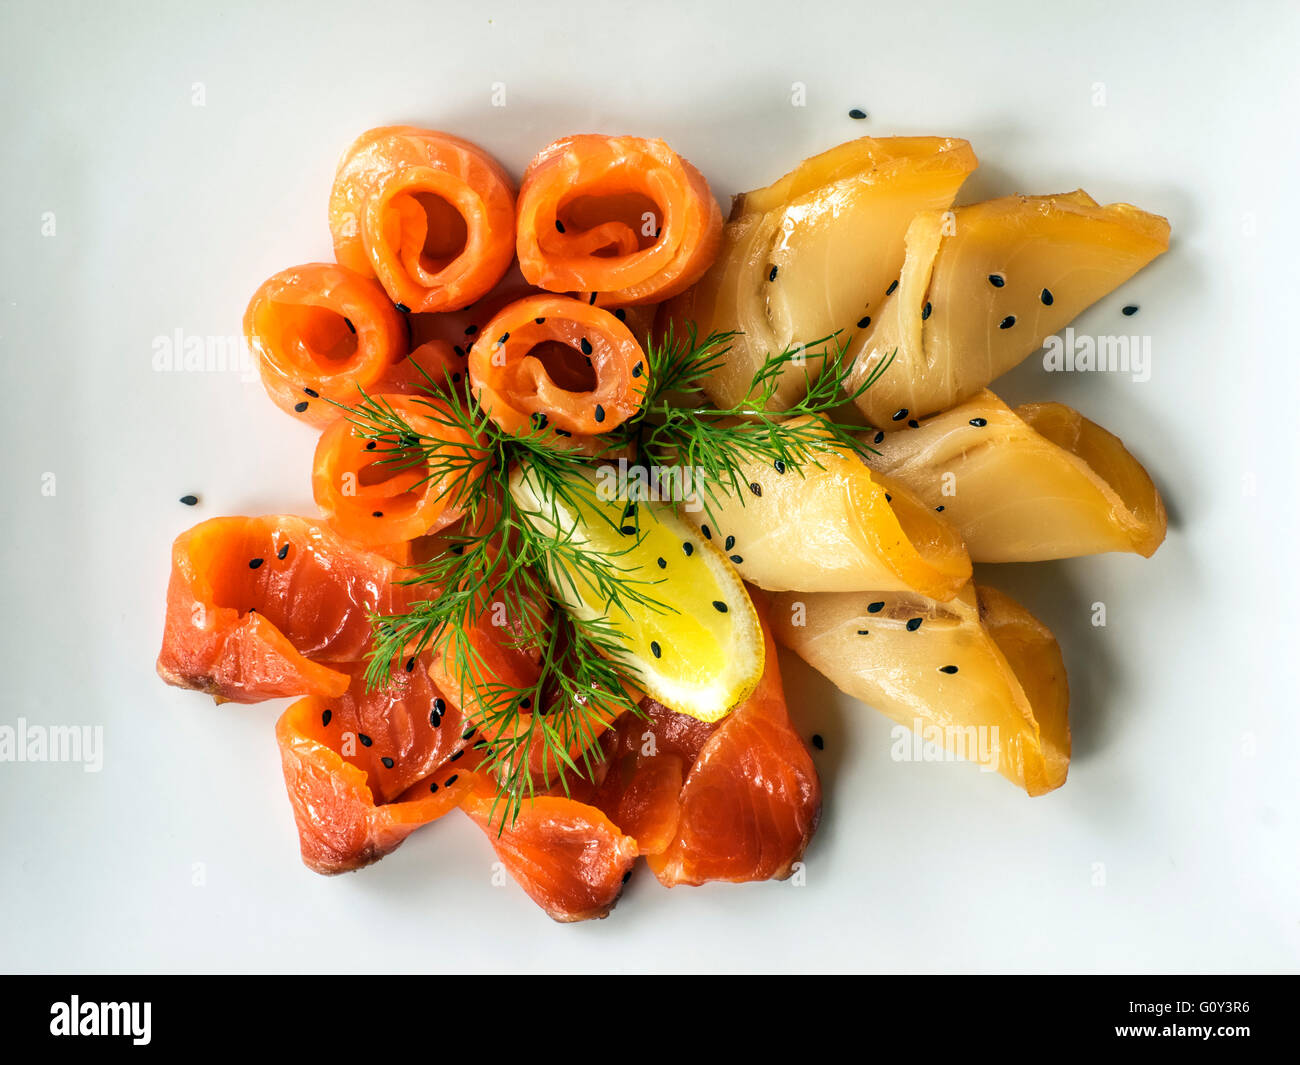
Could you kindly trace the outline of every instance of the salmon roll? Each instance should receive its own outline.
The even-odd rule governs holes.
[[[350,418],[339,419],[323,431],[315,452],[312,480],[313,496],[332,529],[351,542],[370,548],[403,543],[446,527],[462,517],[470,489],[486,469],[486,456],[443,400],[391,394],[370,396],[369,405],[382,414],[382,422],[392,424],[392,432],[380,433],[358,427]],[[402,425],[418,436],[406,436]]]
[[[244,331],[251,349],[257,358],[261,378],[272,400],[282,409],[309,424],[322,427],[340,416],[335,403],[354,403],[359,399],[358,388],[372,389],[408,354],[408,326],[377,282],[341,265],[316,263],[286,269],[266,281],[254,295],[244,316]]]
[[[623,423],[640,409],[647,382],[645,354],[628,327],[612,312],[560,295],[524,298],[502,309],[481,332],[469,355],[470,384],[476,398],[495,423],[506,432],[516,434],[548,426],[565,434],[587,436],[605,433]]]
[[[540,152],[525,172],[518,203],[517,252],[522,273],[529,282],[549,291],[578,293],[602,306],[657,303],[690,287],[707,271],[719,251],[723,218],[706,180],[695,167],[672,151],[663,141],[626,136],[579,135],[557,141]]]
[[[414,312],[444,312],[465,308],[488,293],[502,278],[514,259],[515,189],[504,169],[480,147],[449,134],[406,126],[377,127],[359,137],[345,153],[337,171],[330,198],[329,217],[337,262],[365,275],[376,277],[392,300]]]

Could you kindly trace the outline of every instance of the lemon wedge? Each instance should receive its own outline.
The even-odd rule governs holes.
[[[523,462],[512,473],[510,491],[523,519],[543,536],[566,544],[547,560],[548,578],[558,600],[579,621],[605,620],[625,646],[618,663],[631,681],[667,708],[711,723],[724,717],[753,692],[764,670],[764,642],[757,614],[742,581],[721,550],[663,503],[603,497],[594,469],[567,474],[562,485]],[[616,579],[618,603],[611,603],[608,589],[601,589],[597,570]]]

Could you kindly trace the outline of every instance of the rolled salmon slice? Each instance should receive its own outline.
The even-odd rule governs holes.
[[[407,323],[375,281],[339,265],[315,263],[287,269],[266,281],[255,293],[244,316],[244,330],[269,396],[280,408],[311,425],[324,426],[340,416],[336,403],[353,404],[360,398],[358,388],[373,390],[408,352]]]
[[[410,589],[392,583],[401,569],[386,558],[349,546],[325,525],[291,516],[211,518],[184,533],[174,542],[162,649],[156,670],[168,684],[207,692],[221,700],[249,703],[277,697],[302,695],[341,696],[349,688],[349,675],[337,665],[363,660],[370,638],[369,613],[391,613],[403,604]]]
[[[514,256],[515,190],[503,167],[478,146],[450,134],[407,126],[391,126],[370,130],[355,141],[341,160],[331,193],[329,215],[337,261],[355,271],[378,279],[391,300],[414,312],[445,312],[465,308],[489,292],[509,269]]]
[[[1051,632],[1018,603],[996,589],[970,583],[952,600],[943,603],[909,592],[785,593],[774,598],[772,613],[777,638],[844,691],[959,756],[996,771],[1034,797],[1063,785],[1069,766],[1068,686],[1061,651]]]
[[[1027,404],[1013,410],[987,389],[954,409],[923,421],[916,427],[885,435],[868,461],[871,466],[904,484],[959,531],[974,562],[1028,562],[1114,551],[1134,552],[1149,558],[1166,536],[1167,520],[1163,502],[1148,473],[1118,438],[1070,408],[1056,403]]]
[[[555,921],[566,923],[608,916],[630,875],[638,854],[636,841],[622,831],[598,808],[563,796],[543,795],[524,802],[513,822],[504,819],[502,805],[496,804],[497,788],[488,777],[476,775],[472,789],[461,801],[461,807],[488,837],[499,859],[525,892]]]
[[[742,488],[717,485],[700,491],[708,512],[703,523],[746,580],[768,590],[830,591],[835,590],[915,590],[937,599],[951,599],[971,576],[971,561],[959,534],[900,481],[871,469],[859,456],[836,444],[816,453],[816,461],[805,461],[798,471],[781,464],[746,462],[741,469]],[[792,426],[817,424],[806,418],[793,421]]]
[[[718,252],[722,222],[721,212],[702,174],[661,141],[627,136],[576,135],[555,142],[540,152],[525,172],[518,203],[517,251],[521,270],[530,283],[553,292],[576,292],[598,305],[615,307],[659,302],[690,287],[705,273]]]
[[[644,396],[647,378],[644,352],[626,325],[610,311],[559,295],[524,298],[503,308],[480,333],[469,354],[469,376],[474,395],[493,420],[506,432],[517,434],[548,427],[567,436],[594,436],[616,428],[639,410]]]
[[[359,428],[351,418],[341,418],[323,430],[315,452],[312,480],[314,498],[331,527],[348,541],[367,547],[394,545],[437,531],[461,518],[473,487],[486,469],[486,456],[444,399],[391,394],[370,396],[368,404],[391,430],[381,433]],[[405,436],[407,428],[419,437]]]
[[[455,809],[470,788],[471,775],[452,780],[453,773],[445,770],[418,781],[388,801],[379,800],[375,790],[383,786],[383,777],[357,763],[357,756],[340,753],[359,745],[373,713],[358,714],[356,703],[341,707],[336,701],[314,696],[296,702],[278,719],[276,731],[286,786],[299,832],[302,859],[307,866],[320,874],[334,874],[362,868],[389,854],[416,829]],[[436,756],[426,742],[412,744],[421,758],[404,760],[408,767]],[[372,704],[371,711],[382,711],[384,702]],[[443,724],[450,736],[453,725],[449,720]],[[398,731],[390,725],[390,735]]]

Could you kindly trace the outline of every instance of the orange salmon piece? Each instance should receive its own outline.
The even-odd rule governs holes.
[[[371,636],[368,612],[391,613],[404,607],[410,589],[392,583],[401,569],[388,559],[347,545],[325,525],[293,516],[217,517],[186,531],[174,543],[162,648],[157,661],[157,672],[168,684],[207,692],[221,700],[248,703],[284,696],[309,695],[339,698],[349,688],[349,675],[335,665],[363,660]]]
[[[339,265],[315,263],[284,270],[266,281],[253,296],[244,316],[244,331],[268,393],[277,406],[308,424],[323,427],[341,414],[335,403],[353,404],[359,400],[358,386],[371,392],[407,353],[409,342],[407,323],[375,281]]]
[[[525,172],[518,201],[517,252],[521,270],[528,282],[553,292],[576,292],[600,305],[615,307],[659,302],[692,286],[707,270],[719,252],[723,215],[703,175],[662,141],[626,136],[576,135],[555,142],[540,152]]]
[[[444,312],[465,308],[488,293],[510,267],[514,254],[515,190],[505,170],[489,154],[470,142],[450,134],[407,126],[373,128],[357,139],[344,154],[336,174],[329,203],[329,219],[337,262],[359,273],[376,278],[392,300],[414,312]]]
[[[582,437],[605,433],[623,423],[641,408],[647,380],[644,352],[627,326],[609,311],[561,296],[539,296],[523,298],[499,311],[480,333],[469,354],[470,385],[479,403],[505,432],[519,434],[539,425]]]

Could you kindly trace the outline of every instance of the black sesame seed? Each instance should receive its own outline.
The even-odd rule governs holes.
[[[368,748],[372,745],[373,741],[371,737],[365,734],[359,733],[358,738],[362,745]]]
[[[379,518],[383,517],[383,511],[372,511],[372,517]]]
[[[1005,278],[999,274],[988,274],[988,280],[991,285],[996,288],[1002,288],[1005,284]]]
[[[878,431],[873,439],[873,443],[877,444],[881,443],[884,439],[885,435],[883,431]]]
[[[255,570],[263,564],[264,559],[260,558],[254,558],[249,561],[249,568]]]
[[[901,408],[892,415],[892,420],[896,421],[900,421],[907,417],[909,412],[907,408]]]
[[[931,314],[932,308],[931,302],[927,301],[922,309],[921,316],[922,321],[928,320]]]
[[[188,493],[187,495],[180,497],[179,501],[186,506],[195,506],[199,501],[198,497]]]
[[[824,750],[824,738],[819,734],[814,734],[812,737],[812,745],[818,750]]]
[[[332,710],[326,708],[321,715],[322,725],[326,727],[329,725],[332,719]]]
[[[501,335],[497,342],[498,345],[504,345],[508,340],[510,335],[508,331]]]
[[[969,424],[974,427],[983,427],[987,426],[987,419],[981,417],[970,419]]]
[[[280,560],[284,560],[287,556],[289,551],[290,545],[286,542],[277,552],[277,558]]]
[[[555,226],[556,230],[560,233],[565,233],[565,228],[562,222],[557,218],[555,221]]]
[[[724,550],[730,551],[734,548],[735,542],[735,538],[733,534],[726,537],[724,544]]]
[[[410,314],[410,308],[402,303],[398,302],[395,306],[397,310],[405,314]]]
[[[415,661],[414,657],[409,657],[405,664],[405,671],[409,673],[414,671]]]
[[[1054,298],[1051,292],[1047,288],[1043,288],[1040,294],[1040,300],[1044,306],[1050,306],[1054,303]]]
[[[769,275],[769,281],[775,281],[778,273],[778,267],[774,265],[770,268]]]
[[[605,412],[603,406],[598,403],[595,408],[595,419],[597,423],[603,423],[605,419]]]
[[[519,706],[523,709],[531,709],[531,699],[528,697],[521,697],[519,701]]]
[[[538,317],[534,319],[535,323],[540,325],[545,323],[546,319],[545,317]]]
[[[869,634],[869,630],[865,629],[860,629],[856,631],[859,636],[864,636]]]
[[[955,665],[946,665],[940,668],[940,672],[947,674],[956,674],[959,668]]]
[[[762,486],[757,482],[751,482],[749,486],[751,493],[757,497],[761,497],[762,493]]]
[[[656,659],[661,658],[662,651],[660,645],[655,641],[651,641],[650,648],[652,653]]]
[[[629,869],[627,872],[625,872],[622,878],[622,883],[624,884],[628,883],[630,879],[633,871]]]
[[[351,333],[356,334],[356,329],[354,325],[349,318],[348,319],[345,315],[344,320],[346,325]]]
[[[1009,329],[1016,324],[1016,316],[1013,314],[1009,314],[998,323],[998,329]]]
[[[911,428],[919,428],[919,421],[916,419],[910,419],[906,424]]]
[[[439,785],[435,782],[431,782],[429,789],[431,793],[435,793],[438,791]]]
[[[774,468],[778,474],[784,474],[786,471],[786,464],[781,460],[776,460],[774,463]]]
[[[871,318],[869,316],[865,316],[859,320],[857,324],[859,328],[865,328],[869,326],[871,322]]]
[[[626,321],[626,312],[624,308],[619,308],[614,311],[615,317],[620,321]]]
[[[441,716],[445,712],[446,706],[445,700],[440,697],[434,699],[433,706],[434,711]]]
[[[304,387],[303,390],[304,394],[305,394],[312,398],[319,398],[319,393],[313,389],[308,387]]]
[[[567,438],[572,436],[571,432],[563,429],[557,428],[555,431],[558,436]]]
[[[464,749],[457,749],[448,759],[449,762],[453,762],[457,760],[462,757],[464,753]]]
[[[377,446],[377,442],[373,440],[366,442],[365,449],[368,450],[374,450]]]
[[[592,354],[593,348],[589,340],[585,337],[580,340],[580,348],[583,355],[588,356]]]
[[[688,541],[682,544],[684,554],[688,557],[692,555],[694,550],[693,544]]]
[[[910,632],[916,631],[922,625],[922,619],[918,617],[915,617],[908,620],[906,624],[906,629]]]
[[[935,512],[942,513],[945,509],[945,505],[940,505],[935,508]]]
[[[624,508],[623,517],[626,518],[634,516],[637,512],[637,504],[635,501],[630,503]]]
[[[867,116],[866,112],[858,108],[854,108],[849,111],[849,117],[856,120],[864,120]]]
[[[539,430],[544,429],[548,422],[547,415],[543,412],[534,412],[532,419],[535,427]]]
[[[701,531],[705,538],[711,540],[712,538],[712,533],[710,528],[706,523],[701,526]]]
[[[634,535],[637,531],[636,525],[621,525],[620,530],[621,534],[626,535]]]
[[[308,408],[308,401],[302,401],[294,405],[294,411],[300,413],[305,412]]]
[[[478,331],[478,326],[474,324],[471,324],[466,327],[464,331],[466,336],[474,336]]]
[[[461,380],[462,376],[460,372],[457,372],[452,375],[452,384],[459,384]]]
[[[469,729],[462,733],[462,739],[467,740],[473,737],[477,731],[476,727],[470,727]]]
[[[1127,317],[1130,317],[1137,313],[1140,308],[1136,305],[1127,305],[1122,308],[1122,314]]]
[[[886,296],[890,295],[898,288],[899,282],[898,280],[894,280],[889,286],[886,291]]]
[[[632,370],[632,378],[639,378],[643,372],[643,363],[639,360],[634,366]]]
[[[385,756],[380,759],[385,768],[390,769],[394,768],[394,760],[390,757]]]
[[[892,503],[892,495],[886,491],[885,496],[887,503]]]
[[[451,545],[449,549],[454,556],[459,556],[463,555],[465,545],[461,543]]]
[[[657,563],[660,569],[666,569],[667,564],[665,559],[661,557],[657,557]]]
[[[448,787],[452,785],[456,782],[458,778],[458,774],[452,774],[445,782],[444,786]]]
[[[869,613],[878,613],[884,608],[885,604],[883,601],[878,601],[869,604],[867,608]]]
[[[466,354],[465,349],[458,345],[455,345],[453,348],[455,354],[460,357],[464,357]]]
[[[743,557],[737,554],[732,554],[728,556],[733,563],[738,565],[743,563],[744,560]]]
[[[713,606],[719,613],[728,613],[728,608],[726,603],[721,601],[713,601]]]
[[[595,292],[590,293],[589,305],[594,305],[596,301],[597,297],[597,293]]]

